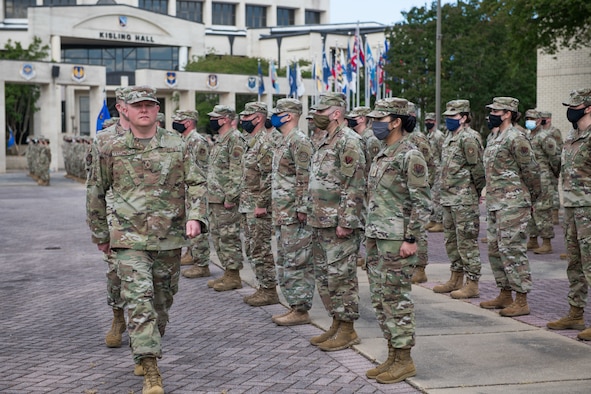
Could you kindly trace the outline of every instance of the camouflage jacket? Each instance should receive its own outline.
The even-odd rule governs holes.
[[[564,143],[563,140],[561,131],[557,128],[551,125],[548,129],[546,129],[551,136],[555,139],[557,146],[558,151],[561,152]]]
[[[368,172],[374,157],[379,153],[381,149],[385,146],[383,142],[376,138],[371,128],[366,128],[362,135],[362,139],[364,142],[365,151],[366,155],[366,167]]]
[[[249,148],[244,155],[243,162],[243,185],[240,200],[240,212],[245,213],[254,212],[254,208],[267,208],[269,213],[271,208],[271,190],[273,155],[277,145],[283,138],[280,132],[275,129],[268,133],[263,129],[246,142],[248,142]]]
[[[366,185],[366,162],[361,137],[348,127],[340,126],[333,133],[328,135],[313,156],[310,169],[308,209],[307,221],[310,226],[318,228],[330,228],[339,226],[345,228],[352,229],[363,228],[364,224],[363,216]]]
[[[556,141],[552,135],[550,135],[549,130],[546,130],[539,128],[535,134],[530,132],[528,136],[537,162],[540,167],[540,170],[542,178],[546,178],[552,176],[558,177],[560,173],[560,157],[561,153],[558,149]],[[543,182],[546,179],[542,179]]]
[[[426,136],[415,128],[415,131],[411,133],[406,133],[406,137],[411,143],[415,145],[422,154],[427,164],[428,174],[428,182],[431,187],[434,183],[437,170],[435,165],[435,161],[431,149],[429,142]]]
[[[427,135],[431,150],[431,153],[433,157],[435,167],[437,172],[435,176],[440,172],[441,161],[442,157],[442,149],[444,141],[446,137],[444,135],[439,129],[433,128]]]
[[[313,146],[310,140],[297,126],[288,133],[277,146],[273,158],[272,185],[272,213],[274,226],[298,223],[297,213],[307,213],[306,201],[309,179],[310,160],[314,150]]]
[[[486,181],[482,158],[483,154],[483,148],[481,144],[469,127],[464,127],[448,134],[443,144],[442,150],[441,167],[441,180],[440,201],[441,205],[446,206],[467,205],[478,204],[479,198]]]
[[[414,145],[404,138],[389,146],[385,147],[373,160],[368,179],[368,208],[365,235],[372,238],[395,240],[402,240],[406,237],[412,237],[418,238],[425,224],[428,220],[431,209],[431,198],[429,185],[427,179],[427,166],[423,156]]]
[[[231,129],[224,136],[219,138],[210,151],[209,164],[207,176],[208,202],[222,204],[226,202],[238,204],[242,185],[242,160],[247,146],[243,136],[237,129]]]
[[[100,244],[110,242],[111,248],[123,248],[139,250],[168,250],[180,248],[187,245],[185,238],[185,220],[199,220],[206,229],[207,223],[207,201],[202,186],[205,181],[205,174],[193,162],[183,140],[177,133],[158,128],[155,135],[146,146],[135,139],[130,130],[120,134],[110,133],[101,133],[95,138],[87,157],[88,176],[87,181],[87,222],[91,230],[93,242]],[[112,192],[112,225],[108,226],[107,219],[106,194],[109,188]],[[191,209],[185,214],[185,198],[191,200]]]
[[[591,206],[591,126],[584,130],[571,130],[564,143],[562,154],[562,166],[561,173],[562,179],[563,199],[565,207],[586,207]]]
[[[486,176],[486,202],[488,211],[497,211],[509,207],[527,207],[537,200],[541,193],[541,188],[539,168],[529,141],[521,131],[513,126],[489,138],[483,157]]]

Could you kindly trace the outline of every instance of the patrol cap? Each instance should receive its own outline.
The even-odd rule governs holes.
[[[159,101],[155,98],[156,93],[156,89],[152,87],[148,86],[134,86],[129,88],[125,95],[125,103],[131,104],[143,101],[151,101],[159,104]]]
[[[346,98],[344,94],[335,92],[333,93],[328,93],[320,97],[320,101],[314,106],[311,107],[316,110],[323,110],[328,108],[332,106],[336,106],[346,108]]]
[[[534,109],[528,109],[525,113],[525,118],[537,119],[541,117],[539,112]]]
[[[197,110],[176,110],[172,117],[173,122],[174,121],[183,121],[189,119],[196,121],[198,121],[199,114]]]
[[[232,117],[232,118],[236,116],[236,113],[234,109],[228,106],[224,105],[216,105],[211,112],[210,111],[207,115],[211,117]]]
[[[315,110],[311,109],[308,113],[306,117],[306,119],[311,120],[309,119],[313,119],[314,115],[316,112]]]
[[[469,100],[465,100],[461,99],[462,100],[455,100],[449,101],[446,105],[446,111],[441,115],[446,116],[453,116],[462,113],[470,113],[470,104]]]
[[[509,97],[495,97],[492,104],[487,105],[486,108],[497,110],[508,110],[514,112],[518,112],[519,100],[515,98]]]
[[[412,113],[416,113],[416,107],[415,103],[409,101],[408,104],[408,108],[409,108],[408,110],[409,114]]]
[[[425,118],[425,120],[435,120],[436,118],[436,114],[432,112],[428,112],[430,113],[426,113]]]
[[[552,117],[552,113],[548,111],[539,111],[539,114],[541,118],[550,118]]]
[[[569,100],[563,103],[564,106],[578,106],[584,104],[587,106],[591,105],[591,88],[584,88],[586,89],[573,90],[570,94]]]
[[[126,87],[123,86],[116,88],[115,92],[116,100],[119,101],[125,101],[126,96],[129,91],[129,87]]]
[[[240,115],[251,115],[255,113],[261,113],[265,115],[268,113],[267,104],[263,102],[250,102],[245,105],[244,111],[240,112]]]
[[[285,98],[277,101],[276,105],[277,106],[270,111],[274,114],[277,114],[285,112],[295,113],[299,115],[302,113],[302,104],[299,100],[291,98]]]
[[[383,99],[379,100],[375,103],[374,110],[370,112],[367,116],[373,118],[381,118],[387,116],[391,114],[396,115],[408,116],[411,113],[408,100],[401,98],[393,97],[391,98]]]
[[[345,117],[345,118],[350,119],[356,118],[360,116],[366,116],[371,112],[371,108],[370,107],[360,106],[361,107],[356,107],[348,113]]]

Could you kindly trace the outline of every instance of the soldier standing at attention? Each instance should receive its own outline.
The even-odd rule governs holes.
[[[279,286],[290,308],[286,313],[272,316],[272,320],[278,325],[285,326],[297,325],[310,323],[309,311],[312,306],[314,287],[314,269],[311,257],[311,230],[307,223],[307,208],[306,203],[309,179],[310,160],[314,150],[310,139],[297,127],[302,111],[302,103],[296,99],[287,98],[278,100],[271,119],[273,126],[283,134],[283,139],[277,147],[273,159],[272,186],[272,214],[277,246],[277,254],[276,267]]]
[[[565,211],[564,222],[568,260],[567,275],[569,282],[568,302],[570,306],[570,310],[567,316],[547,324],[549,329],[571,329],[584,330],[577,335],[579,339],[587,341],[591,340],[591,327],[585,329],[584,310],[587,303],[589,285],[591,281],[591,225],[589,221],[591,217],[591,88],[572,91],[568,100],[562,104],[567,106],[567,119],[573,126],[564,143],[562,154],[562,167],[561,171],[563,195],[563,202]]]
[[[384,363],[366,372],[366,376],[381,383],[395,383],[417,374],[411,355],[411,349],[415,344],[415,330],[414,305],[410,296],[412,271],[417,259],[417,239],[428,219],[431,206],[427,165],[422,153],[404,135],[404,131],[413,132],[417,119],[410,115],[409,101],[402,98],[389,98],[376,102],[375,108],[368,116],[373,118],[373,131],[377,138],[384,141],[386,146],[373,160],[368,179],[368,208],[366,228],[367,246],[367,270],[370,286],[370,295],[379,325],[388,344],[388,358]]]
[[[508,317],[526,315],[530,313],[526,295],[532,289],[532,281],[526,245],[527,235],[526,228],[531,215],[531,207],[541,194],[539,168],[528,139],[515,125],[519,114],[518,110],[519,100],[509,97],[495,97],[492,104],[486,105],[490,110],[489,120],[493,128],[499,127],[498,132],[489,138],[483,157],[486,177],[486,190],[488,251],[489,259],[495,280],[500,293],[494,300],[480,302],[480,307],[487,309],[501,309],[500,315]],[[513,301],[512,291],[516,291],[516,297]]]
[[[239,211],[239,202],[242,178],[242,162],[246,144],[242,135],[232,124],[237,117],[234,109],[224,105],[216,105],[212,112],[208,113],[211,128],[214,133],[220,133],[210,153],[207,180],[210,226],[210,232],[216,253],[225,271],[222,277],[208,281],[207,286],[217,291],[225,291],[242,288],[240,271],[243,267],[243,260],[242,245],[240,236],[241,218]]]
[[[348,127],[345,119],[346,101],[341,93],[328,93],[320,98],[319,103],[315,106],[314,123],[319,129],[327,131],[327,135],[312,157],[308,190],[308,223],[312,228],[312,252],[316,285],[325,308],[333,320],[330,329],[321,335],[313,337],[309,342],[325,351],[335,351],[344,349],[361,342],[354,328],[354,321],[359,318],[359,293],[357,273],[357,259],[364,222],[364,207],[366,188],[366,167],[365,156],[361,137]]]
[[[547,111],[541,111],[539,112],[541,119],[541,128],[548,131],[549,134],[555,139],[556,143],[556,148],[560,155],[562,151],[563,145],[563,140],[561,131],[559,129],[552,125],[552,113]],[[554,191],[553,204],[552,217],[554,226],[559,224],[559,220],[560,198],[558,190],[558,183],[559,181],[558,176],[552,177],[552,184]]]
[[[247,142],[249,148],[243,157],[243,186],[240,201],[240,211],[246,218],[245,242],[251,245],[245,249],[249,252],[247,256],[252,265],[259,286],[255,293],[244,297],[244,302],[252,306],[260,306],[278,304],[279,300],[276,288],[277,284],[275,265],[271,246],[272,234],[271,199],[271,182],[273,155],[275,149],[282,137],[280,133],[274,129],[268,133],[265,128],[265,121],[268,113],[266,104],[262,102],[250,102],[245,105],[245,109],[240,113],[242,129],[251,137]]]
[[[441,195],[440,199],[443,210],[444,236],[446,251],[451,263],[451,277],[445,284],[436,286],[432,289],[436,293],[450,293],[451,297],[457,299],[479,297],[478,281],[481,275],[481,263],[478,245],[478,237],[480,225],[479,199],[486,182],[482,158],[483,154],[483,148],[474,130],[469,127],[470,120],[470,104],[468,100],[454,100],[447,103],[446,110],[443,114],[446,118],[446,126],[449,132],[443,145],[441,167]],[[466,276],[466,283],[464,287],[464,276]]]
[[[38,150],[37,163],[38,177],[37,181],[38,185],[43,186],[50,186],[50,170],[51,158],[50,141],[46,138],[42,137],[38,139]]]
[[[432,210],[429,223],[426,225],[425,229],[429,231],[433,229],[434,232],[439,232],[443,231],[443,209],[440,202],[441,172],[442,148],[445,137],[443,133],[439,129],[435,127],[436,124],[435,113],[427,113],[425,116],[425,121],[426,135],[429,142],[434,163],[435,172],[434,177],[433,184],[431,188],[432,200]]]
[[[130,119],[130,129],[120,134],[103,133],[104,138],[95,138],[87,159],[89,169],[87,181],[87,221],[91,230],[93,241],[103,253],[113,253],[121,283],[121,295],[129,310],[128,328],[134,363],[141,364],[144,374],[143,394],[164,394],[161,376],[156,361],[162,355],[161,338],[164,334],[173,297],[178,290],[181,248],[186,245],[185,236],[191,238],[206,230],[206,195],[200,195],[206,176],[193,162],[182,138],[176,133],[157,127],[156,118],[159,108],[154,89],[146,86],[132,87],[126,97],[123,113]],[[113,194],[112,224],[107,223],[107,203],[104,196],[109,188]],[[192,209],[186,214],[185,199],[190,199]]]

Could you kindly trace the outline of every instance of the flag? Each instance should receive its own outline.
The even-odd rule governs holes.
[[[324,84],[325,90],[328,91],[330,90],[329,78],[331,71],[331,69],[328,63],[325,48],[323,48],[322,69],[322,76]]]
[[[379,83],[380,85],[384,83],[385,72],[384,70],[385,66],[387,63],[387,54],[389,50],[389,45],[387,40],[385,40],[384,45],[384,49],[380,56],[379,63]]]
[[[295,98],[297,94],[297,72],[295,64],[290,67],[288,64],[288,69],[287,71],[289,83],[290,90],[289,93],[289,97]]]
[[[375,95],[377,92],[377,86],[376,65],[370,47],[369,42],[366,42],[366,49],[367,73],[369,82],[370,92],[371,95]]]
[[[103,105],[101,110],[99,113],[97,120],[96,127],[96,131],[99,132],[103,129],[103,125],[104,121],[110,119],[111,117],[108,108],[106,99],[104,99]]]
[[[341,91],[345,90],[346,91],[345,83],[344,82],[342,52],[340,49],[336,49],[335,58],[335,70],[336,84],[335,91]]]
[[[272,86],[275,91],[275,93],[279,94],[280,92],[278,80],[277,70],[274,61],[270,61],[270,70],[269,74],[271,79]]]
[[[7,143],[7,148],[10,148],[15,145],[15,139],[13,131],[9,126],[9,137]]]
[[[316,84],[317,89],[318,93],[323,91],[323,74],[318,62],[314,61],[313,78]]]
[[[351,61],[352,60],[350,46],[348,41],[347,49],[346,70],[346,76],[348,88],[351,92],[355,92],[356,91],[355,84],[355,80],[352,66]]]
[[[265,90],[263,75],[262,69],[261,67],[260,60],[258,63],[258,94],[260,95],[264,94]]]
[[[305,91],[304,81],[302,76],[301,71],[299,64],[300,63],[296,63],[296,88],[297,96],[298,98],[304,95]]]

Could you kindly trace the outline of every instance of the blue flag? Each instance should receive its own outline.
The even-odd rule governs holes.
[[[326,91],[330,90],[329,79],[331,72],[330,66],[329,66],[326,53],[325,48],[323,48],[322,61],[322,76],[325,88]]]
[[[15,139],[13,131],[9,126],[9,138],[7,142],[7,148],[10,148],[15,145]]]
[[[258,94],[260,95],[264,94],[265,90],[263,75],[263,74],[260,62],[258,62],[258,80],[259,78],[258,85]]]
[[[106,98],[103,103],[103,106],[98,116],[96,126],[96,131],[99,132],[103,129],[103,125],[104,121],[110,119],[111,117],[108,108]]]
[[[289,69],[289,84],[290,88],[289,97],[297,98],[298,87],[297,84],[297,71],[296,66],[294,63]]]

